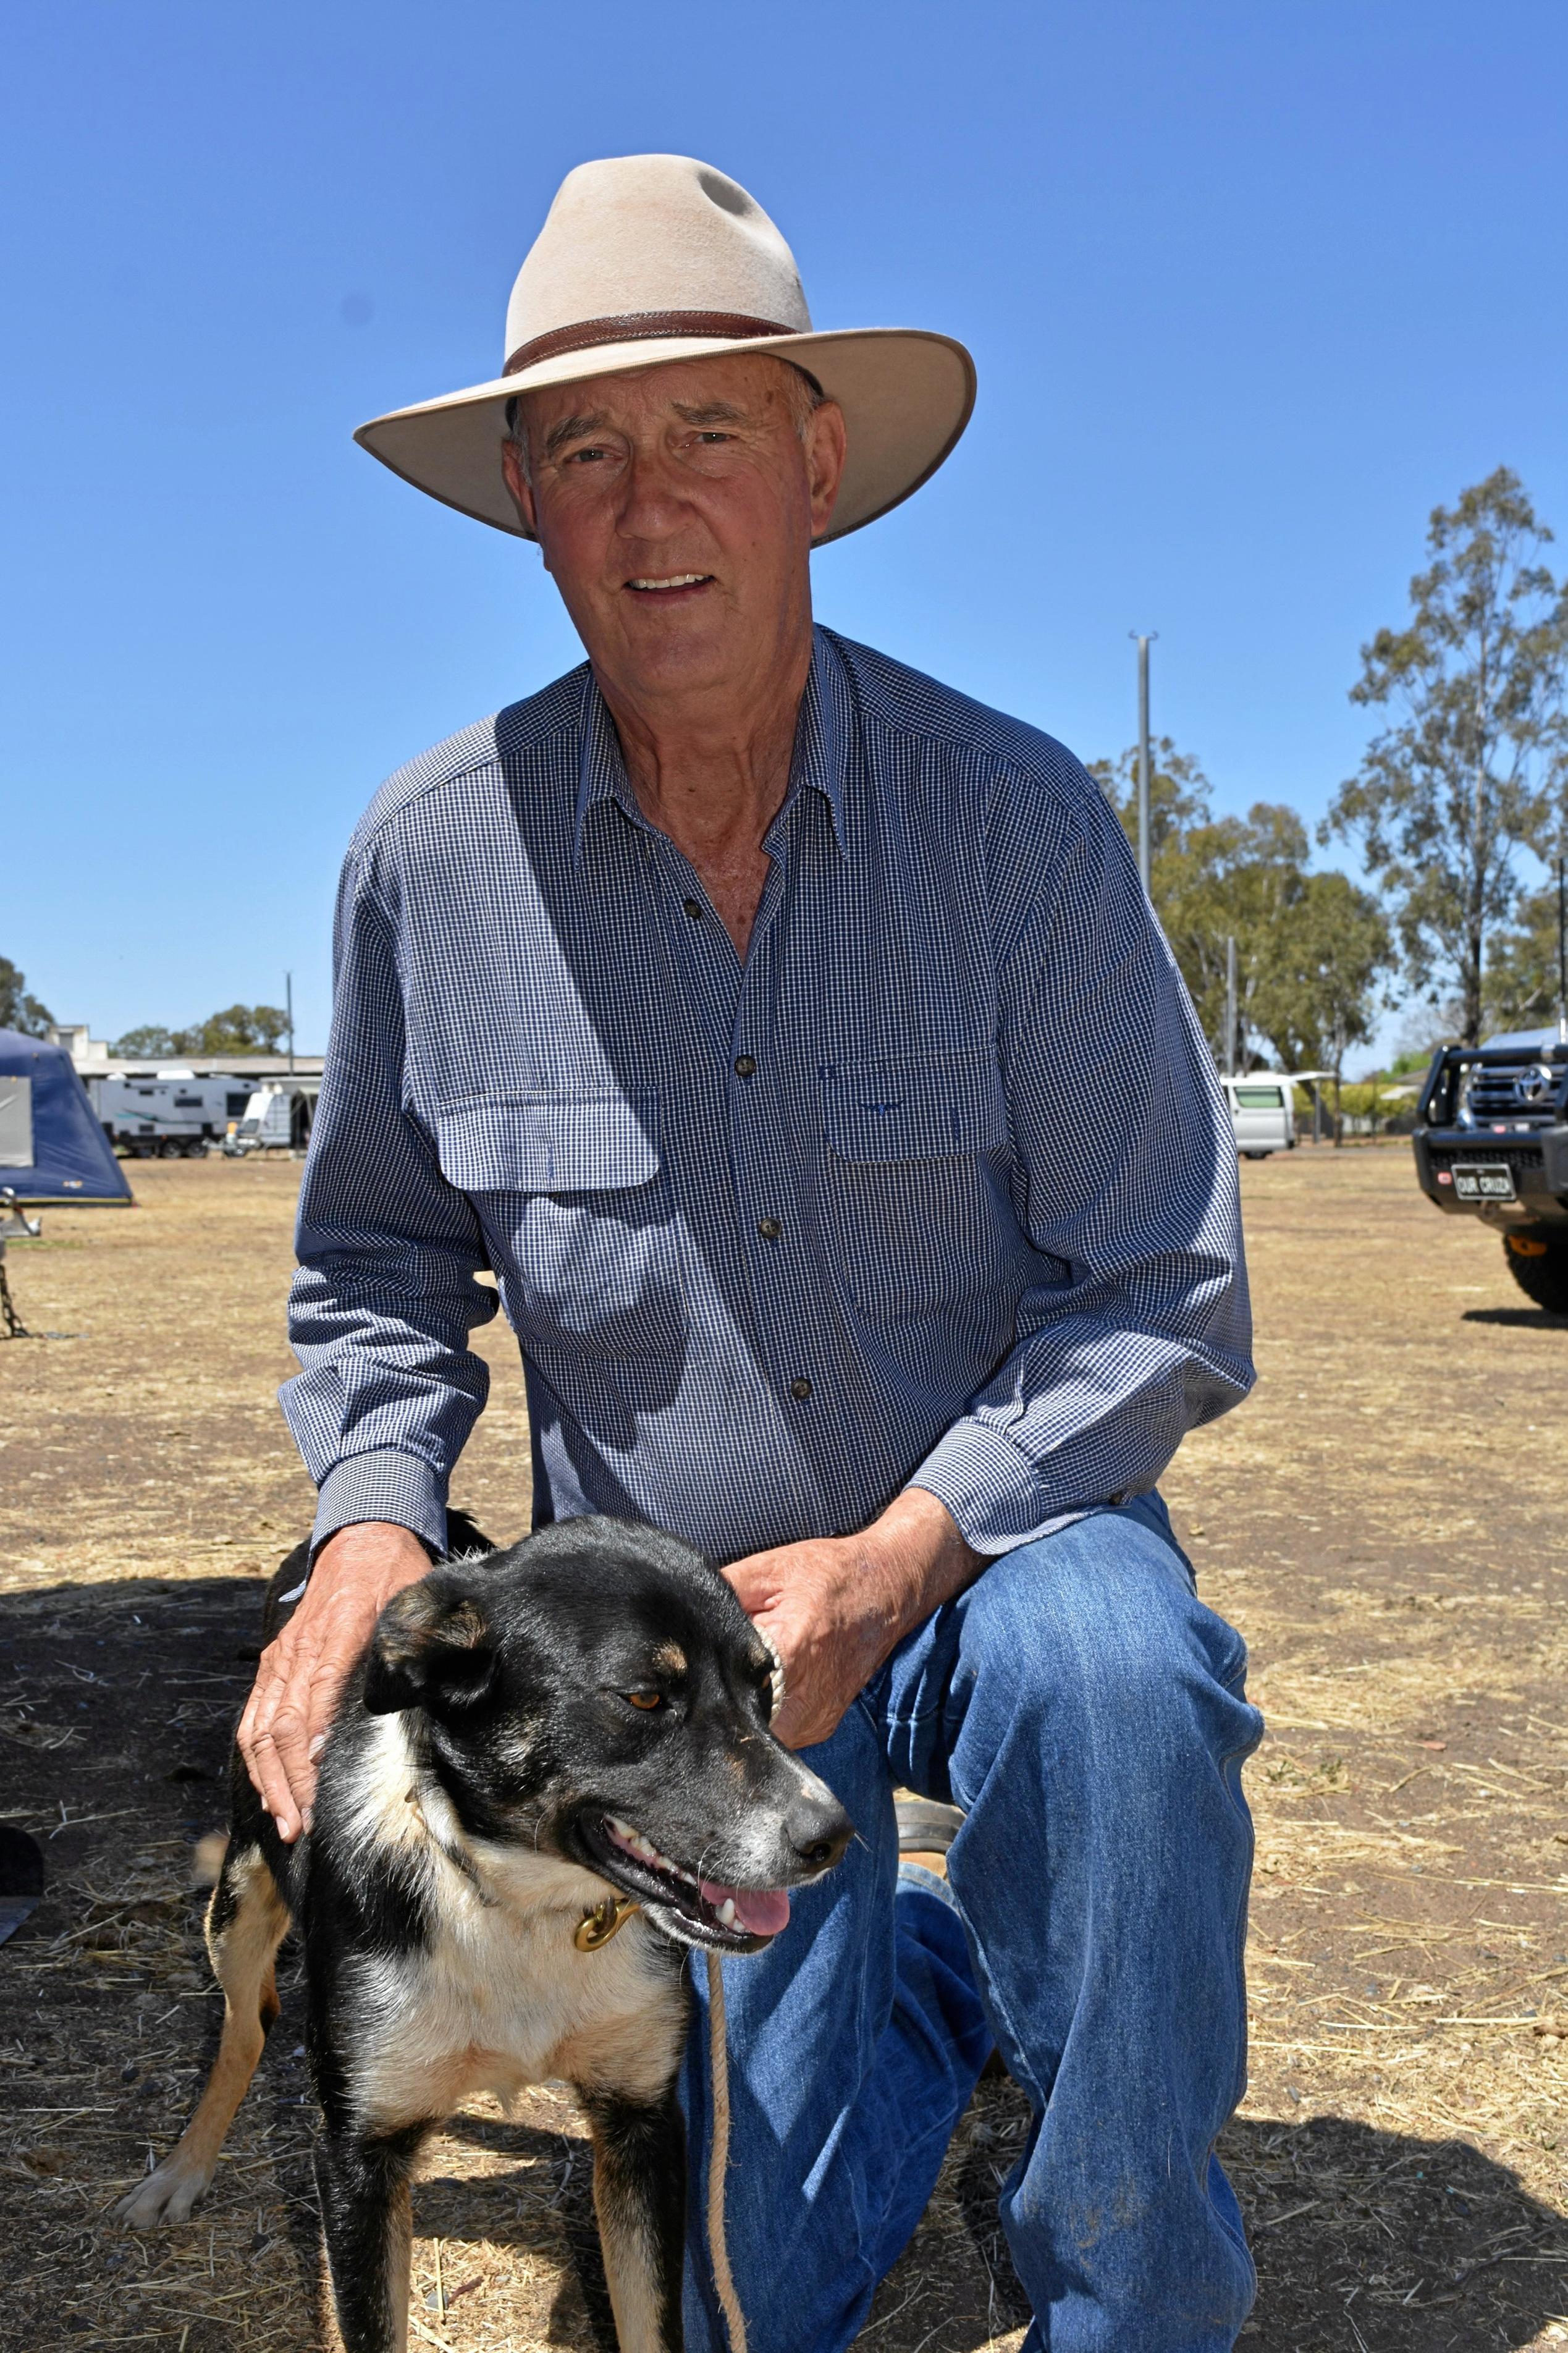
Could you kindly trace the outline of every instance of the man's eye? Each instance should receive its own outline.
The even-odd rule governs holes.
[[[734,438],[727,433],[717,430],[702,431],[697,436],[700,441],[711,445],[726,443]]]
[[[566,465],[576,465],[598,462],[607,454],[602,448],[595,447],[571,452],[562,462]]]
[[[646,1689],[628,1692],[625,1695],[634,1707],[646,1711],[656,1711],[665,1704],[662,1694],[656,1690]]]

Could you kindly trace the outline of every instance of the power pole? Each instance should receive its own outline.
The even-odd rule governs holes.
[[[1234,936],[1226,936],[1226,1027],[1225,1061],[1225,1075],[1229,1079],[1235,1077],[1237,1013],[1236,943]]]
[[[1139,735],[1137,781],[1138,852],[1140,878],[1147,896],[1151,891],[1151,798],[1149,648],[1156,633],[1145,634],[1131,632],[1138,647]]]
[[[291,972],[286,974],[286,1003],[289,1046],[288,1066],[290,1075],[295,1071],[295,1061],[294,1025],[292,1001]]]

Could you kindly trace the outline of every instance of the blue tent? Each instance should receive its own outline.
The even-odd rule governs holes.
[[[65,1049],[16,1031],[0,1029],[0,1188],[13,1188],[19,1201],[44,1202],[85,1200],[131,1202],[131,1189],[94,1113],[81,1079]]]

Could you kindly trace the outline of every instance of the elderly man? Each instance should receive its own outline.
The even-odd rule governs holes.
[[[1244,2084],[1243,1941],[1251,1839],[1238,1769],[1258,1736],[1239,1638],[1199,1602],[1154,1484],[1184,1432],[1238,1401],[1251,1380],[1233,1145],[1205,1042],[1103,796],[1054,741],[812,624],[809,552],[909,495],[956,442],[973,396],[968,354],[940,335],[813,332],[787,246],[745,190],[692,160],[654,155],[585,165],[566,180],[514,290],[502,377],[363,428],[373,452],[447,502],[536,541],[589,655],[587,665],[417,760],[385,786],[353,838],[341,891],[331,1051],[301,1200],[288,1416],[321,1495],[310,1590],[261,1670],[241,1734],[250,1767],[285,1838],[309,1825],[313,1757],[344,1672],[386,1600],[442,1548],[447,1480],[487,1392],[468,1333],[503,1303],[527,1367],[536,1523],[597,1510],[662,1525],[716,1559],[778,1649],[788,1682],[779,1728],[843,1797],[860,1841],[765,1954],[725,1969],[731,2044],[731,2258],[755,2353],[837,2353],[921,2217],[951,2133],[994,2046],[1032,2102],[1036,2123],[1000,2200],[1015,2263],[1051,2353],[1204,2353],[1233,2344],[1254,2285],[1237,2206],[1213,2149]],[[902,1785],[961,1810],[946,1873],[900,1863],[892,1792]],[[696,2218],[703,2211],[710,2097],[700,2031],[684,2078]],[[693,2223],[685,2320],[693,2345],[724,2344],[706,2248]]]

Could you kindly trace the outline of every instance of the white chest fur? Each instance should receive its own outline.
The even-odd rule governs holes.
[[[598,1951],[579,1952],[573,1938],[580,1920],[606,1894],[606,1883],[579,1866],[521,1848],[465,1841],[437,1791],[416,1786],[401,1723],[390,1715],[365,1763],[353,1807],[366,1845],[397,1849],[399,1867],[415,1871],[426,1897],[432,1926],[429,1943],[405,1954],[361,1957],[350,1961],[340,1996],[353,2010],[351,2079],[364,2124],[378,2131],[449,2115],[481,2089],[508,2101],[528,2084],[560,2078],[652,2101],[665,2091],[678,2065],[687,2009],[662,1939],[637,1915]]]

